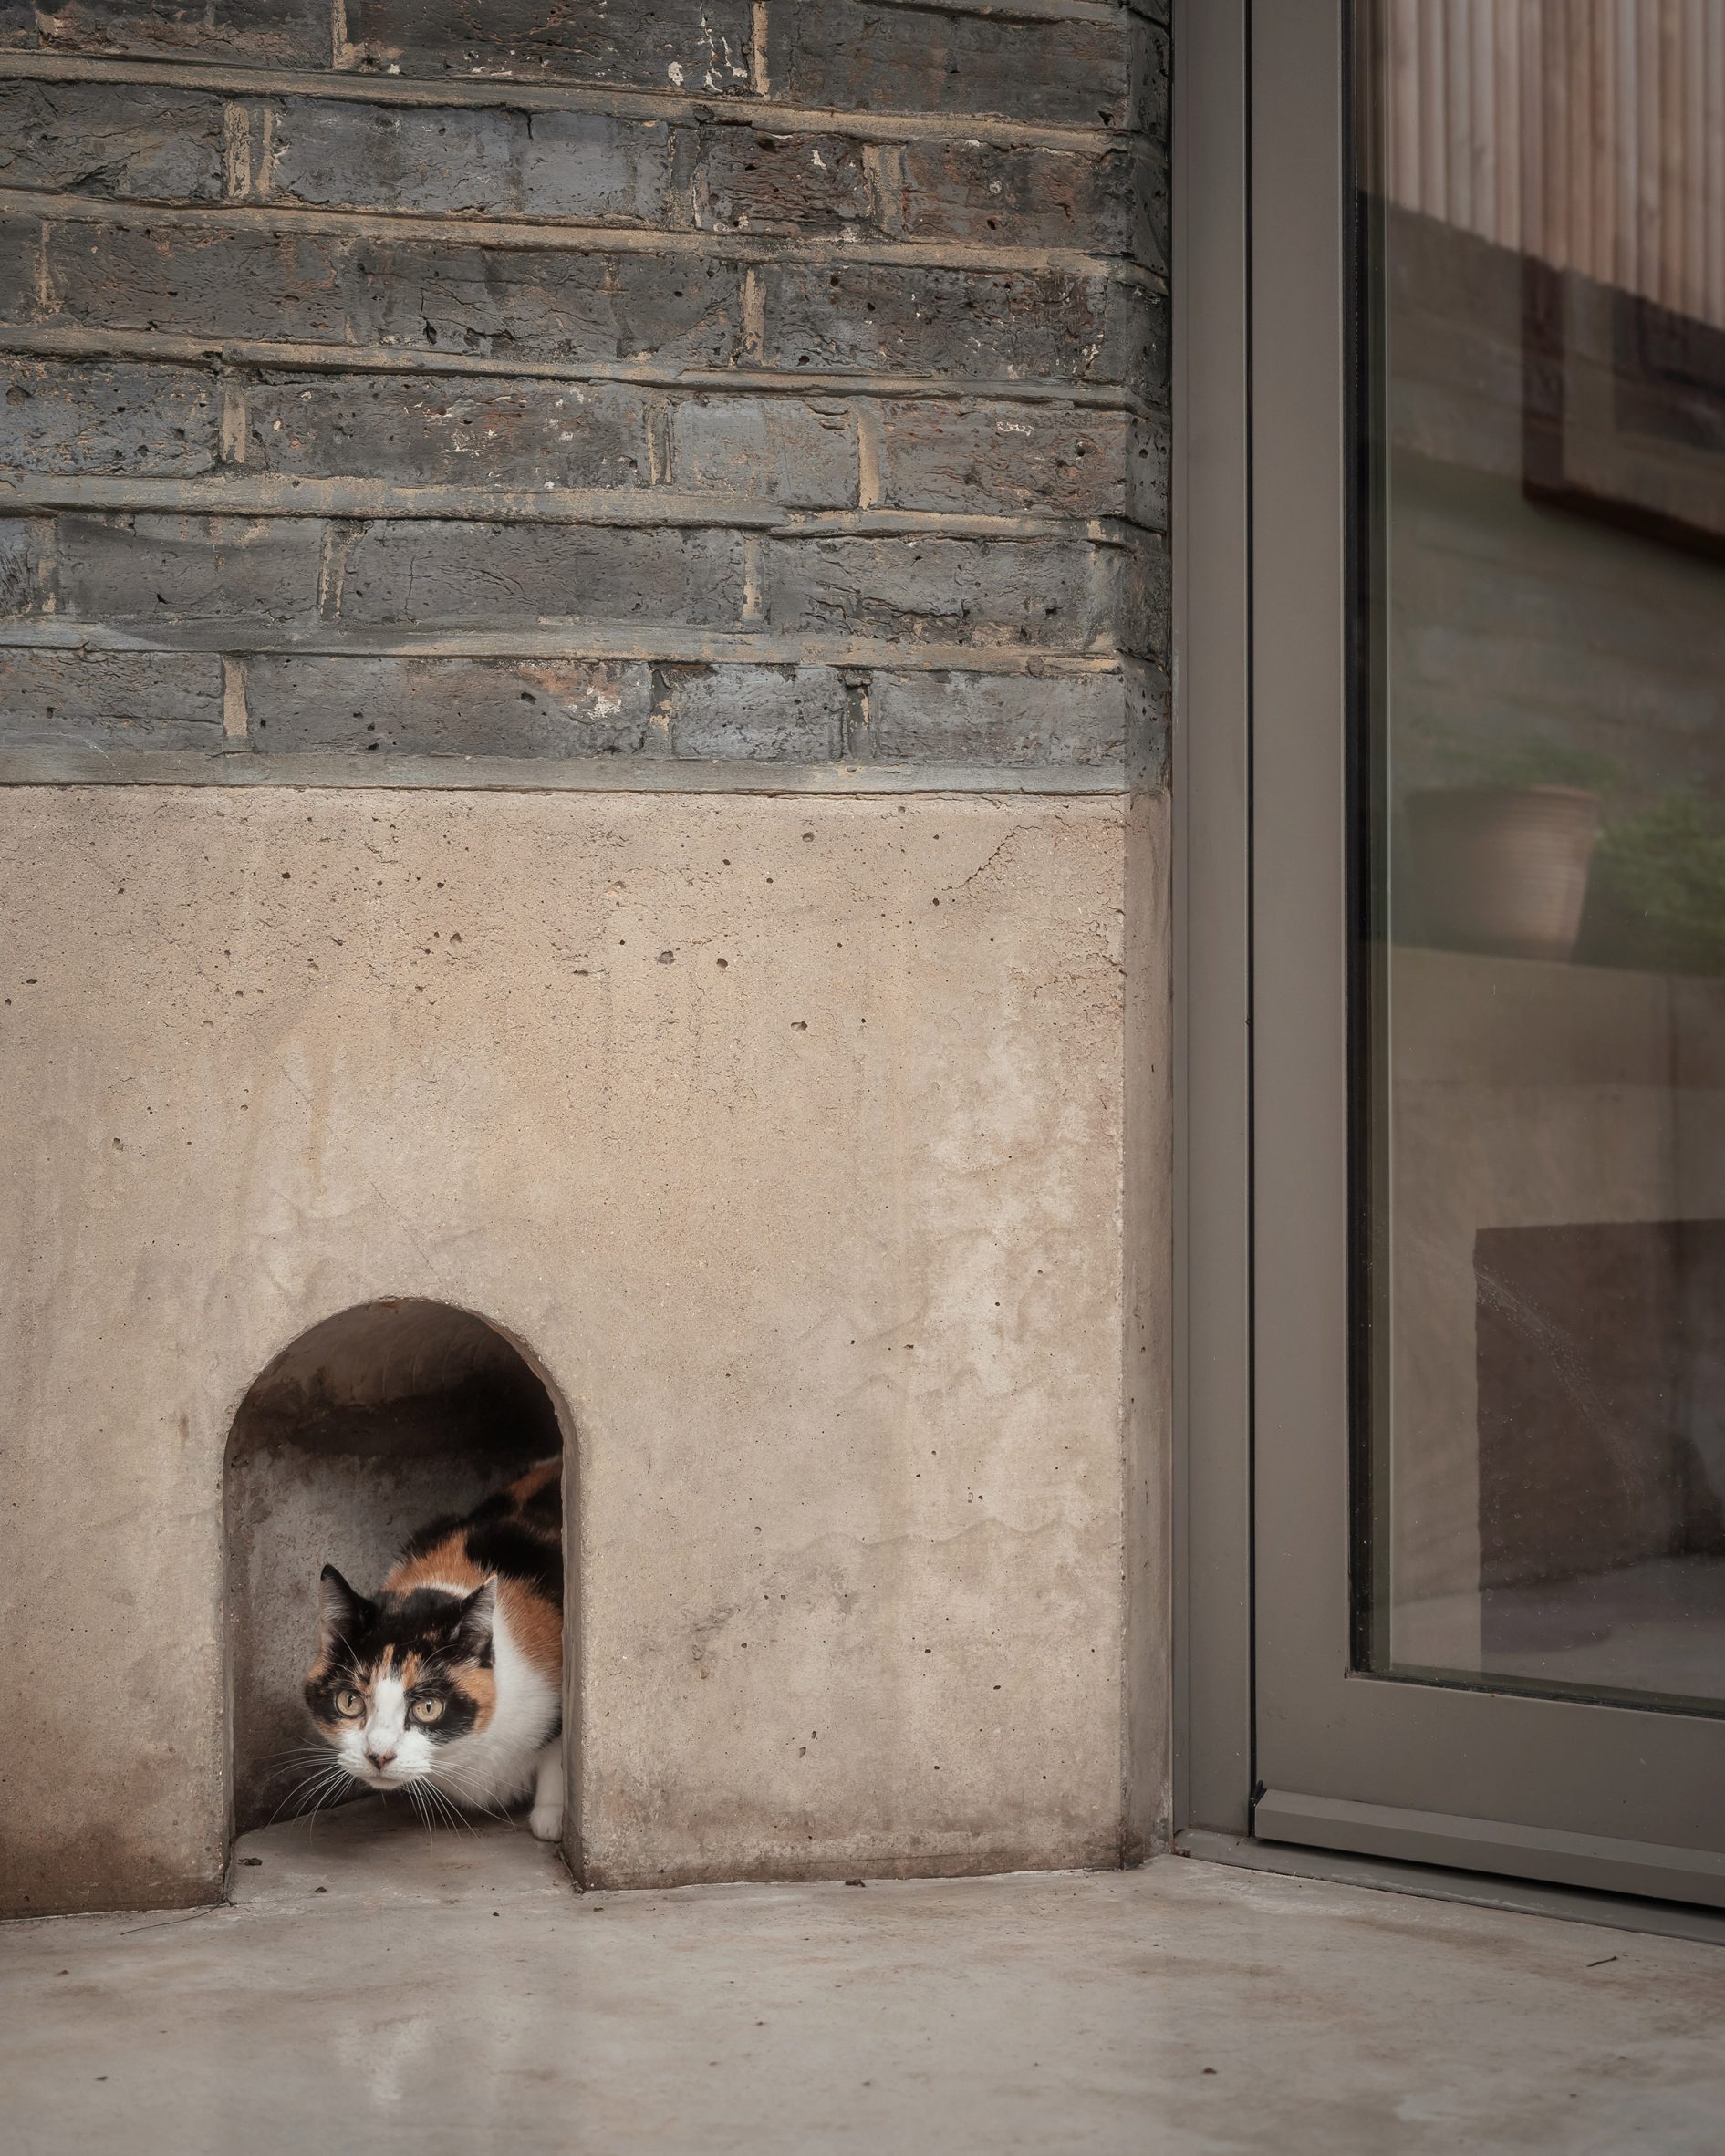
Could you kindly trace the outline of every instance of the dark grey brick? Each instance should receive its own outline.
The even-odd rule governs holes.
[[[283,100],[273,109],[269,192],[276,199],[317,206],[352,206],[430,214],[463,214],[646,224],[671,219],[672,132],[665,124],[590,113],[451,107],[430,109],[316,99]]]
[[[28,517],[0,518],[0,617],[14,619],[43,610],[43,564],[50,532],[47,520]]]
[[[222,199],[224,187],[223,100],[217,97],[188,92],[160,92],[140,85],[53,84],[16,81],[0,84],[0,185],[45,189],[135,200],[205,202]]]
[[[668,730],[672,753],[677,757],[823,762],[840,754],[848,696],[838,672],[823,667],[714,665],[656,667],[656,717]]]
[[[725,626],[739,618],[743,591],[743,540],[724,531],[404,522],[369,525],[357,539],[347,555],[340,604],[343,617],[358,623],[434,623],[483,627],[554,619],[606,620]]]
[[[940,378],[1016,378],[1127,385],[1148,391],[1162,365],[1154,316],[1139,292],[1102,275],[1001,273],[843,263],[832,265],[778,264],[764,273],[765,346],[771,362],[787,368],[900,372]]]
[[[358,751],[548,759],[636,753],[646,741],[651,700],[650,669],[638,662],[271,656],[247,660],[246,687],[251,745],[260,752]]]
[[[1159,270],[1166,267],[1166,188],[1161,182],[1162,161],[1138,141],[1099,155],[956,140],[911,140],[902,148],[899,200],[902,232],[907,238],[1054,246],[1133,259]]]
[[[348,309],[365,293],[354,263],[356,242],[316,233],[288,233],[69,222],[50,226],[47,258],[57,305],[47,315],[84,326],[117,329],[156,329],[222,337],[275,337],[338,345],[353,340]]]
[[[880,404],[883,486],[887,501],[896,506],[930,511],[1058,513],[1082,517],[1122,513],[1126,504],[1125,471],[1128,421],[1124,412],[1003,401],[961,401],[929,398]]]
[[[830,400],[805,402],[780,397],[744,398],[714,395],[680,399],[670,408],[670,479],[679,489],[713,489],[788,507],[847,505],[857,500],[857,461],[853,421],[847,407]]]
[[[222,658],[210,653],[96,652],[0,648],[0,746],[164,750],[219,750],[223,741],[223,671]]]
[[[39,313],[36,286],[42,233],[40,221],[33,216],[11,215],[0,217],[0,322],[32,323]]]
[[[733,353],[738,274],[734,264],[682,255],[610,254],[244,230],[68,224],[53,228],[49,263],[63,317],[89,326],[170,330],[222,337],[297,340],[341,347],[390,342],[406,348],[565,361],[649,358],[681,364],[723,364]]]
[[[163,628],[183,622],[275,622],[316,618],[322,531],[313,520],[191,516],[67,514],[55,520],[52,540],[52,574],[57,613],[70,619]]]
[[[1017,647],[1023,653],[1168,652],[1166,420],[975,392],[983,381],[1120,388],[1154,407],[1166,394],[1166,302],[1126,265],[1166,266],[1165,159],[1129,127],[1165,128],[1168,52],[1157,1],[1013,0],[1013,10],[883,0],[770,0],[772,96],[843,110],[944,113],[948,133],[868,146],[843,122],[783,134],[752,112],[747,0],[347,0],[342,67],[670,89],[730,108],[657,120],[590,114],[283,95],[246,96],[252,200],[374,212],[369,229],[183,228],[142,206],[114,224],[16,217],[0,227],[0,310],[16,322],[319,347],[326,372],[26,360],[11,368],[6,462],[44,472],[191,477],[218,469],[223,383],[245,396],[244,472],[369,484],[385,512],[394,485],[619,490],[644,505],[655,486],[792,513],[857,503],[861,410],[888,509],[1068,518],[1067,533],[1033,537],[743,535],[738,529],[427,520],[59,515],[0,526],[0,599],[16,614],[99,623],[188,647],[339,620],[389,637],[583,622],[633,625],[632,648],[651,653],[660,630],[743,629],[854,643],[863,672],[767,664],[253,655],[245,658],[254,749],[547,758],[613,754],[825,762],[837,754],[1068,766],[1166,757],[1166,680],[1157,662],[1086,674],[917,673],[892,657],[907,646]],[[222,95],[182,87],[0,83],[0,181],[129,202],[220,202],[227,154]],[[17,654],[0,719],[113,744],[220,745],[220,659],[185,652]],[[51,16],[0,0],[0,44],[322,67],[331,59],[328,0],[73,0]],[[764,350],[747,343],[741,265],[663,249],[573,250],[394,233],[377,218],[403,213],[761,234]],[[535,378],[528,368],[638,363],[675,370],[768,364],[798,374],[913,375],[947,393],[877,400]],[[774,260],[780,236],[1047,247],[1117,259],[1119,275]],[[969,113],[1114,130],[1092,153],[973,139]],[[429,354],[513,363],[509,378],[411,371]],[[344,351],[399,350],[398,372],[345,371]]]
[[[1169,527],[1169,493],[1171,427],[1166,415],[1134,420],[1127,454],[1127,513],[1136,522],[1154,530],[1166,532]]]
[[[1166,544],[1159,536],[1122,527],[1119,545],[1105,551],[1100,558],[1112,574],[1113,596],[1110,604],[1117,641],[1123,651],[1165,664],[1168,658],[1170,599],[1170,561]]]
[[[865,168],[862,145],[855,140],[831,134],[773,133],[733,126],[714,126],[703,132],[696,185],[704,210],[700,222],[715,228],[769,233],[831,233],[869,227],[875,216],[874,192]]]
[[[1127,694],[1127,762],[1133,784],[1143,786],[1165,786],[1169,780],[1171,731],[1171,682],[1162,667],[1127,660],[1125,669]]]
[[[542,489],[547,481],[566,488],[645,486],[649,476],[647,413],[650,394],[628,385],[431,375],[299,375],[264,378],[247,391],[249,467],[305,476],[374,476],[381,483],[457,483]]]
[[[734,354],[740,275],[736,264],[682,254],[568,254],[547,250],[439,248],[428,243],[365,251],[361,261],[373,305],[369,317],[374,339],[492,356],[555,359],[649,360],[691,366],[727,364]]]
[[[997,115],[1050,124],[1122,127],[1132,124],[1134,109],[1129,70],[1134,27],[1130,16],[1109,5],[1040,15],[1033,0],[1021,0],[1005,20],[990,14],[858,0],[778,0],[770,9],[769,67],[772,94],[789,101],[868,111],[901,110]]]
[[[612,84],[715,97],[749,93],[749,0],[347,0],[348,36],[362,66],[397,67],[408,74],[500,75],[524,78]]]
[[[769,619],[778,630],[931,643],[1021,644],[1079,651],[1107,632],[1107,614],[1098,604],[1091,548],[1081,536],[1021,541],[961,539],[920,534],[901,537],[843,537],[764,541],[762,550]]]
[[[0,16],[0,46],[38,47],[83,54],[311,67],[328,65],[331,42],[328,0],[45,0],[35,10],[16,4]]]
[[[876,673],[869,692],[872,759],[883,762],[983,762],[1022,766],[1096,764],[1123,757],[1127,732],[1127,689],[1121,672],[1034,675],[942,672]]]
[[[198,474],[212,470],[218,460],[221,395],[209,374],[177,367],[159,368],[121,361],[68,361],[0,358],[0,384],[4,384],[5,417],[0,435],[5,463],[13,470],[48,473]]]

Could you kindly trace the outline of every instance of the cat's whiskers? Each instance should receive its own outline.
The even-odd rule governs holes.
[[[433,1778],[428,1776],[422,1782],[429,1800],[453,1827],[476,1833],[471,1822],[463,1817],[448,1794]]]
[[[268,1824],[274,1825],[285,1809],[297,1798],[314,1791],[321,1793],[326,1784],[332,1779],[348,1779],[340,1767],[326,1764],[302,1777],[284,1796],[272,1814]],[[303,1806],[292,1815],[301,1816]]]
[[[441,1766],[435,1778],[445,1790],[459,1799],[461,1803],[502,1824],[514,1824],[506,1811],[485,1798],[459,1766],[452,1762]]]
[[[308,1811],[302,1815],[307,1817],[311,1823],[311,1830],[315,1831],[316,1818],[321,1809],[343,1792],[343,1784],[357,1783],[358,1778],[353,1777],[344,1768],[338,1766],[330,1770],[323,1785],[318,1789]]]
[[[265,1776],[266,1781],[276,1779],[297,1769],[314,1768],[329,1763],[331,1756],[327,1746],[309,1746],[294,1752],[276,1755]]]
[[[421,1795],[420,1783],[409,1782],[402,1785],[425,1829],[428,1844],[432,1841],[434,1835],[433,1820]]]

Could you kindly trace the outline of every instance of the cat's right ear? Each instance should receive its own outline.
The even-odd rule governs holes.
[[[326,1655],[336,1645],[347,1645],[378,1616],[377,1606],[357,1593],[335,1567],[327,1564],[320,1574],[318,1605],[320,1644]]]

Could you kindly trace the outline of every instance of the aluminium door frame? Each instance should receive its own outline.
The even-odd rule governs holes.
[[[1181,0],[1176,10],[1174,140],[1177,1127],[1175,1826],[1725,1907],[1725,1853],[1705,1811],[1725,1731],[1701,1717],[1403,1682],[1353,1671],[1349,1616],[1348,759],[1349,653],[1347,0]]]
[[[1250,1069],[1250,481],[1249,0],[1174,0],[1171,117],[1171,288],[1174,721],[1172,729],[1174,1058],[1173,1829],[1248,1834],[1252,1773]]]

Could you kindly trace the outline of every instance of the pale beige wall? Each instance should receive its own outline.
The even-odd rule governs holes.
[[[5,1384],[5,1889],[11,1908],[193,1900],[217,1892],[223,1862],[222,1469],[234,1410],[261,1367],[308,1323],[380,1293],[424,1295],[480,1311],[527,1345],[579,1423],[583,1821],[589,1877],[606,1882],[1112,1862],[1127,1835],[1126,1573],[1160,1607],[1161,1374],[1133,1411],[1134,1546],[1128,1554],[1123,1288],[1126,803],[1119,799],[765,798],[124,787],[0,796],[6,922],[0,1056],[9,1164],[0,1225],[0,1383]],[[1139,1143],[1166,1143],[1158,1057],[1140,1045]],[[1154,1688],[1138,1684],[1136,1753],[1159,1776]],[[1159,909],[1148,908],[1149,1024],[1166,1002]],[[1165,823],[1153,803],[1137,836],[1165,884]]]

